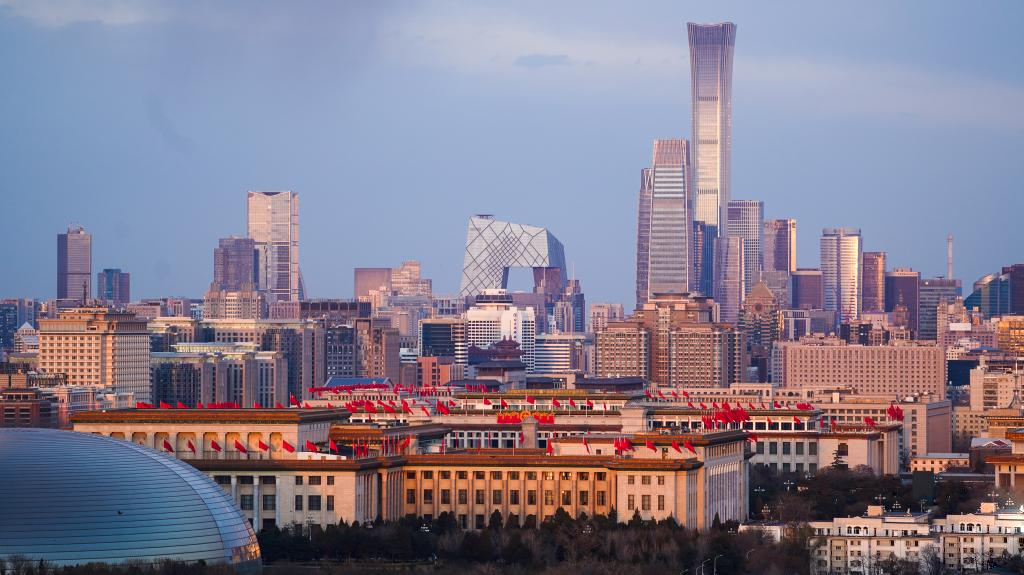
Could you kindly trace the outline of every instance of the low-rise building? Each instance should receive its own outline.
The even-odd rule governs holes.
[[[910,472],[923,471],[929,471],[935,473],[940,473],[952,468],[965,468],[970,467],[970,453],[928,453],[912,457],[910,463]]]

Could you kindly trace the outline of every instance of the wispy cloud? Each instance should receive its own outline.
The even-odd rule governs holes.
[[[89,1],[67,0],[0,0],[0,12],[5,11],[27,19],[45,27],[60,27],[77,23],[96,23],[116,26],[161,21],[167,18],[168,12],[161,2],[143,2],[124,0],[93,0]]]

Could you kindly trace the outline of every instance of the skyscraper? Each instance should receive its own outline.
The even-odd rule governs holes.
[[[85,232],[84,227],[72,225],[68,227],[66,233],[58,235],[57,246],[57,299],[73,299],[84,303],[92,295],[91,262],[91,235]]]
[[[820,241],[821,263],[824,294],[824,310],[836,311],[836,321],[840,323],[859,318],[861,307],[861,288],[862,242],[859,228],[825,228]]]
[[[232,236],[219,239],[218,246],[214,252],[214,278],[213,282],[218,290],[237,291],[242,289],[247,284],[257,284],[257,254],[255,241],[250,238]]]
[[[800,268],[791,273],[790,284],[790,304],[793,309],[824,309],[824,292],[822,271],[820,269]]]
[[[717,238],[715,252],[716,259],[715,266],[717,277],[714,286],[714,300],[720,305],[720,321],[735,325],[738,319],[738,315],[743,301],[744,291],[746,266],[744,260],[743,239],[737,236]]]
[[[638,201],[637,246],[636,265],[636,306],[640,307],[647,301],[649,292],[649,267],[652,196],[652,185],[651,168],[642,168],[641,173],[641,180]]]
[[[131,301],[130,296],[130,274],[119,269],[108,269],[103,270],[97,274],[97,287],[96,298],[104,301],[117,308],[123,307]]]
[[[693,232],[692,240],[693,244],[692,257],[693,261],[691,281],[691,292],[699,293],[711,297],[713,293],[713,287],[715,275],[714,265],[715,259],[715,248],[717,236],[717,226],[708,225],[703,222],[695,220],[691,222]]]
[[[862,307],[865,312],[880,312],[885,311],[885,286],[886,252],[863,252],[862,291]]]
[[[764,221],[763,246],[762,250],[764,263],[763,270],[767,272],[778,271],[792,272],[796,270],[796,219],[773,219]]]
[[[492,215],[475,215],[469,219],[463,269],[459,293],[461,297],[476,295],[487,289],[507,289],[508,272],[511,267],[542,268],[558,268],[561,283],[557,290],[564,289],[567,278],[564,249],[560,241],[545,228],[496,220]]]
[[[894,312],[894,325],[901,325],[911,330],[915,335],[918,331],[918,310],[920,273],[907,268],[897,268],[885,274],[885,312]],[[905,321],[896,321],[904,319],[898,316],[905,316]]]
[[[745,296],[758,281],[763,267],[762,246],[762,238],[764,226],[763,213],[763,202],[754,200],[729,200],[727,208],[727,235],[731,237],[739,237],[742,243],[744,267],[744,277],[743,292]]]
[[[732,79],[732,65],[736,28],[733,23],[703,24],[688,23],[688,32],[691,64],[692,162],[695,171],[694,208],[694,219],[715,227],[719,236],[724,235],[725,210],[731,195]]]
[[[936,340],[937,330],[937,310],[939,305],[953,303],[961,296],[961,283],[959,279],[939,278],[920,279],[918,307],[918,328],[917,339],[931,341]]]
[[[653,293],[686,293],[689,289],[691,237],[689,205],[689,187],[690,175],[688,145],[687,140],[676,139],[672,140],[655,140],[652,167],[642,172],[648,178],[641,186],[638,219],[638,265],[637,269],[638,305],[648,300]],[[640,293],[644,275],[646,275],[647,292]],[[645,210],[645,198],[649,194],[649,210]],[[641,249],[646,240],[646,250]]]
[[[299,269],[299,200],[297,194],[289,191],[273,192],[249,191],[248,196],[247,225],[249,238],[254,241],[257,252],[257,288],[267,293],[267,302],[284,301],[296,301],[301,299],[301,277]]]

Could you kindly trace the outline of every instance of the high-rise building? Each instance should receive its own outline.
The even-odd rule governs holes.
[[[715,258],[715,270],[718,276],[714,284],[714,300],[719,304],[721,321],[735,325],[743,301],[744,293],[746,265],[744,260],[743,239],[737,236],[716,238]]]
[[[465,255],[459,295],[463,297],[477,295],[488,289],[507,289],[509,269],[514,267],[537,268],[558,268],[562,284],[558,286],[558,291],[564,290],[567,277],[564,250],[560,241],[545,228],[500,221],[489,215],[477,215],[469,218]]]
[[[86,307],[61,312],[59,318],[39,319],[39,370],[51,374],[66,374],[68,385],[96,385],[117,394],[133,393],[135,401],[150,401],[150,340],[146,321],[128,312],[116,311],[103,307]]]
[[[693,292],[712,297],[715,274],[714,266],[715,258],[715,250],[717,235],[717,228],[695,220],[691,224],[693,232],[693,249],[692,256],[693,262],[691,280]]]
[[[358,377],[359,369],[357,365],[356,338],[355,328],[350,325],[330,323],[325,327],[324,332],[325,351],[324,355],[325,373],[327,378],[335,377],[348,378]]]
[[[1009,315],[1000,317],[996,322],[996,332],[997,344],[1000,349],[1008,353],[1018,356],[1024,355],[1024,316]]]
[[[651,168],[642,168],[641,173],[640,191],[638,197],[638,210],[636,268],[636,307],[640,306],[646,302],[649,292],[649,268],[652,197],[653,190],[652,183]]]
[[[19,328],[17,304],[5,302],[0,302],[0,353],[4,350],[11,350],[14,348],[15,334]]]
[[[403,261],[399,267],[392,270],[390,275],[391,283],[391,289],[399,296],[421,297],[432,298],[432,280],[421,277],[421,266],[419,261],[413,260]]]
[[[914,335],[919,332],[918,322],[920,278],[920,273],[908,268],[897,268],[885,274],[885,312],[893,312],[894,318],[893,324],[908,328]],[[905,322],[896,320],[902,320],[905,315]]]
[[[688,23],[691,70],[692,152],[691,160],[695,174],[693,195],[694,219],[715,227],[717,236],[725,235],[726,207],[731,197],[732,105],[732,67],[736,28],[732,23],[703,24]]]
[[[918,307],[918,327],[917,340],[935,341],[937,336],[937,311],[939,306],[954,302],[963,294],[960,279],[936,278],[929,278],[920,280]]]
[[[69,226],[65,234],[58,234],[57,245],[57,300],[73,300],[83,303],[90,298],[92,291],[92,274],[91,270],[92,238],[81,226]]]
[[[119,269],[115,268],[111,269],[109,268],[97,273],[97,285],[96,298],[105,302],[117,308],[121,308],[131,301],[130,294],[130,274]]]
[[[214,251],[214,276],[213,283],[221,290],[236,291],[242,289],[243,284],[257,284],[257,253],[255,241],[251,238],[231,236],[231,237],[219,239],[218,246]]]
[[[885,288],[886,252],[863,252],[862,281],[862,310],[866,313],[872,313],[885,311]]]
[[[762,250],[764,263],[763,268],[765,272],[779,271],[792,272],[796,270],[796,219],[773,219],[764,221],[763,246]]]
[[[564,333],[560,334],[538,334],[535,341],[535,365],[534,372],[539,373],[556,373],[579,372],[585,371],[586,367],[585,355],[588,340],[588,336],[583,333]]]
[[[304,296],[299,263],[299,201],[298,194],[290,191],[272,192],[249,191],[248,196],[247,225],[249,238],[254,241],[257,254],[257,288],[267,293],[268,302],[301,300]]]
[[[603,331],[607,326],[609,322],[620,321],[625,317],[622,304],[616,303],[595,303],[590,305],[590,320],[589,331],[592,333]]]
[[[762,239],[764,226],[763,213],[763,202],[754,200],[729,200],[727,207],[727,236],[740,238],[742,242],[744,269],[743,295],[746,295],[759,280],[763,268]]]
[[[783,317],[779,306],[770,290],[763,282],[758,282],[745,298],[740,312],[737,324],[739,329],[744,335],[748,352],[752,365],[757,368],[758,374],[757,381],[764,382],[768,380],[768,361],[773,344],[780,339],[783,327]]]
[[[1001,273],[989,274],[976,281],[973,286],[973,293],[965,299],[965,305],[970,309],[978,309],[986,319],[1008,314],[1019,315],[1024,315],[1024,264],[1015,264],[1011,266],[1002,267]]]
[[[398,382],[400,377],[400,347],[398,330],[392,327],[388,320],[375,319],[359,319],[355,320],[356,352],[356,365],[359,372],[357,377],[378,378],[389,378],[394,382]]]
[[[368,297],[371,291],[378,290],[383,288],[387,291],[391,291],[392,281],[392,268],[354,268],[354,297],[358,299]]]
[[[642,183],[640,205],[638,217],[638,253],[637,286],[641,286],[646,276],[647,293],[638,293],[638,306],[648,300],[655,293],[686,293],[689,289],[689,277],[691,270],[691,223],[689,186],[691,175],[689,160],[688,141],[680,139],[667,140],[655,140],[654,145],[652,168],[643,170],[649,181]],[[645,196],[650,191],[650,210],[644,210]],[[640,249],[645,242],[647,248],[645,253]]]
[[[226,402],[235,403],[247,408],[256,404],[266,407],[288,403],[287,366],[283,352],[259,351],[254,344],[208,343],[183,343],[175,346],[175,351],[153,353],[151,359],[152,401],[176,405],[179,401],[192,408],[200,402],[207,404]]]
[[[862,240],[860,230],[855,228],[824,228],[820,242],[821,262],[824,296],[824,310],[835,311],[838,323],[847,322],[858,318],[861,311],[861,294]]]
[[[824,308],[824,290],[823,275],[821,269],[807,268],[799,268],[791,273],[790,284],[790,297],[791,307],[795,309],[815,309],[819,310]]]
[[[425,357],[451,357],[460,365],[468,365],[468,350],[466,330],[466,320],[459,318],[445,318],[424,319],[420,321],[418,343],[419,355]]]
[[[234,290],[217,289],[217,284],[212,284],[204,297],[204,306],[203,317],[207,319],[263,319],[268,317],[268,310],[265,298],[262,292],[257,291],[252,283],[247,283]]]
[[[503,340],[512,340],[518,343],[522,352],[521,358],[529,373],[533,371],[536,332],[536,310],[532,307],[521,308],[515,306],[507,291],[503,289],[489,289],[478,295],[476,304],[465,312],[467,341],[467,345],[486,349]]]

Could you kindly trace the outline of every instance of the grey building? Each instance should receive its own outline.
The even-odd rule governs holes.
[[[488,289],[506,289],[508,282],[509,268],[558,268],[562,284],[558,287],[564,290],[567,277],[564,250],[560,241],[545,228],[496,220],[492,215],[474,215],[469,220],[465,253],[459,293],[461,297],[474,296]]]
[[[76,300],[83,303],[90,298],[92,291],[91,255],[92,237],[80,226],[69,226],[66,233],[58,234],[57,245],[57,299],[67,299]]]

